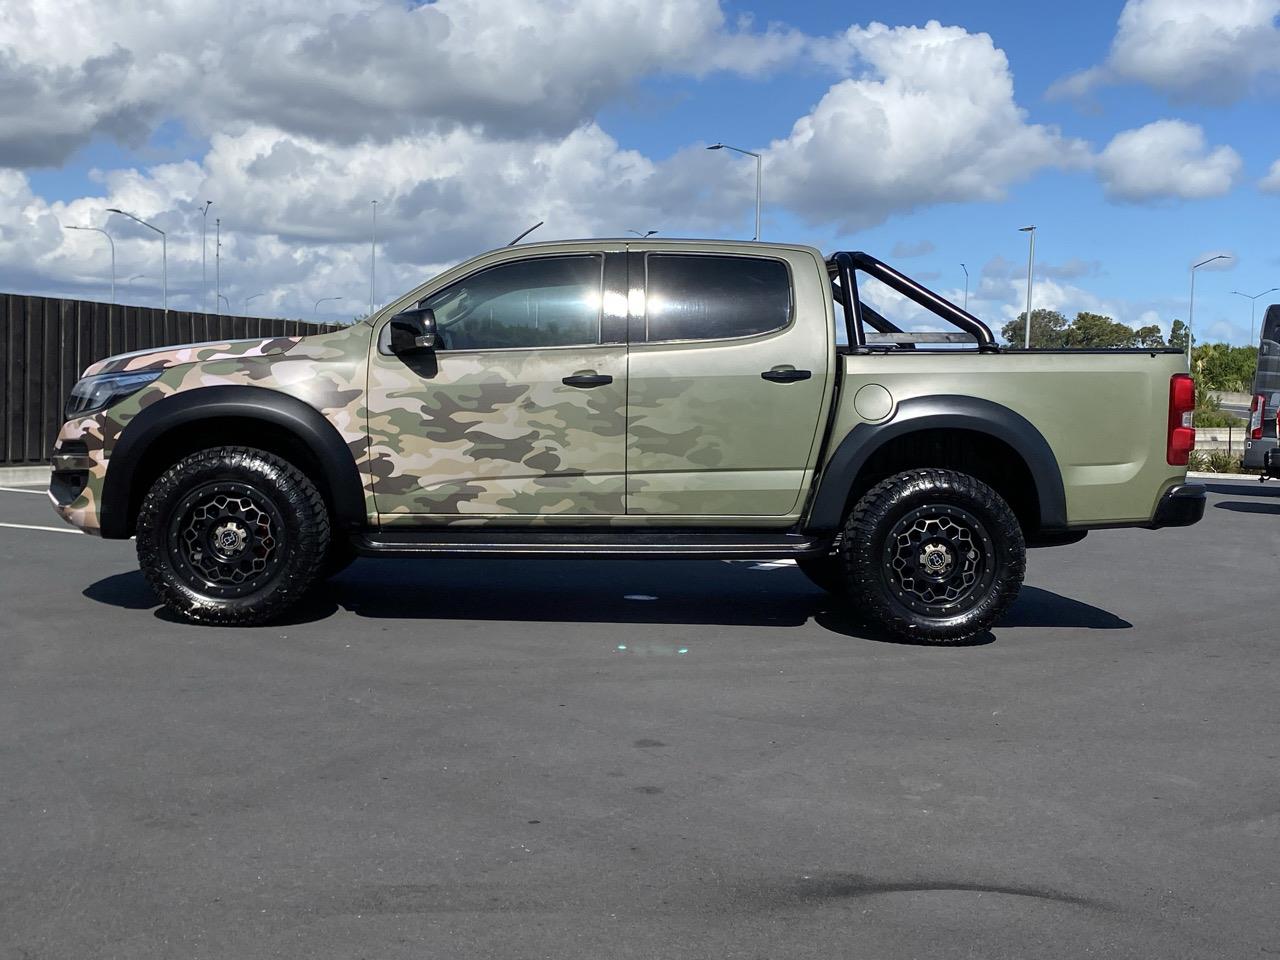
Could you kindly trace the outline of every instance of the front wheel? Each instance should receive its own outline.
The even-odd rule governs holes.
[[[924,642],[953,643],[967,641],[991,628],[1016,597],[1025,574],[1025,545],[1019,522],[1005,501],[991,487],[968,475],[945,469],[918,469],[894,475],[869,490],[855,506],[846,523],[840,550],[847,576],[845,586],[852,601],[896,636]]]
[[[265,451],[241,447],[218,447],[190,454],[164,472],[155,482],[142,503],[137,522],[137,552],[141,568],[164,606],[190,622],[231,625],[253,625],[273,619],[303,597],[321,570],[330,545],[329,519],[322,496],[304,474],[287,461]]]

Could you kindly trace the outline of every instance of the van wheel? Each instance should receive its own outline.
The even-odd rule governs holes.
[[[847,574],[846,590],[850,600],[896,636],[921,642],[956,643],[969,640],[991,628],[1017,596],[1025,573],[1025,545],[1019,522],[1004,500],[993,489],[973,477],[956,471],[928,468],[899,473],[874,486],[856,504],[845,525],[841,554]]]
[[[270,453],[246,447],[219,447],[192,453],[164,472],[155,482],[142,503],[137,522],[137,552],[141,568],[163,604],[181,618],[198,624],[253,625],[273,620],[304,595],[319,573],[329,548],[330,528],[324,501],[315,486],[295,466]]]

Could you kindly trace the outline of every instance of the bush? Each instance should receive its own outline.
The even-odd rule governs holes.
[[[1211,428],[1224,428],[1228,427],[1243,428],[1245,421],[1240,418],[1219,409],[1211,409],[1197,408],[1193,415],[1193,422],[1196,427]]]
[[[1211,473],[1245,473],[1254,471],[1246,471],[1243,466],[1241,454],[1229,453],[1223,450],[1214,450],[1210,451],[1192,451],[1188,467],[1191,471]]]

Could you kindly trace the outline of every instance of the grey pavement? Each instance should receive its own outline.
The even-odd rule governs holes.
[[[1217,482],[1203,524],[1186,530],[1096,532],[1079,545],[1032,553],[1023,597],[984,643],[950,650],[887,642],[785,564],[498,561],[359,561],[287,625],[255,629],[192,628],[159,616],[126,543],[0,526],[0,958],[902,958],[1259,957],[1280,952],[1280,631],[1277,627],[1280,485]],[[0,522],[59,526],[41,497],[0,491]]]

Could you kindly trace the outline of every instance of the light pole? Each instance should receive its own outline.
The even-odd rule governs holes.
[[[1228,255],[1216,255],[1193,265],[1190,269],[1190,292],[1188,318],[1188,332],[1187,355],[1189,370],[1191,364],[1193,336],[1194,294],[1195,286],[1195,271],[1206,264],[1220,260],[1228,260],[1232,258]]]
[[[960,263],[965,276],[964,299],[964,309],[967,313],[967,305],[969,282],[969,275],[967,267],[964,263]]]
[[[128,278],[123,282],[126,286],[132,283],[135,279],[146,278],[147,275],[140,274],[136,274]]]
[[[215,223],[215,306],[214,314],[217,314],[219,309],[218,304],[218,298],[221,297],[220,290],[220,218],[216,218]]]
[[[719,142],[706,148],[710,150],[728,149],[755,158],[756,164],[756,196],[755,219],[755,235],[752,240],[760,240],[762,161],[761,154]]]
[[[116,264],[114,243],[113,239],[105,229],[93,227],[65,225],[65,229],[97,232],[106,237],[110,245],[111,255],[111,296],[110,303],[115,304],[115,264]]]
[[[643,233],[640,231],[633,229],[629,229],[628,232],[635,234],[642,239],[645,239],[657,234],[658,230],[650,230]]]
[[[372,199],[372,219],[371,252],[369,309],[369,313],[371,317],[374,311],[375,293],[376,251],[376,237],[377,207],[378,201]]]
[[[332,296],[318,299],[315,302],[315,306],[313,312],[313,318],[318,316],[318,309],[320,304],[326,302],[346,299],[342,296]]]
[[[1032,310],[1032,299],[1035,237],[1036,225],[1019,228],[1019,232],[1029,233],[1029,249],[1027,283],[1027,295],[1024,349],[1030,350]]]
[[[1269,293],[1276,292],[1280,287],[1274,287],[1255,295],[1251,296],[1238,291],[1232,291],[1233,295],[1238,295],[1250,300],[1251,304],[1251,324],[1250,343],[1253,344],[1255,337],[1255,314],[1256,300],[1261,297]]]
[[[167,314],[167,235],[164,231],[132,214],[117,208],[108,208],[107,212],[123,215],[158,233],[162,239],[162,285],[163,309]]]
[[[217,300],[221,302],[226,303],[227,311],[227,315],[230,315],[230,306],[228,298],[220,293],[215,296],[217,296]]]
[[[248,306],[251,301],[265,295],[265,293],[259,293],[248,297],[244,301],[244,307],[245,315],[248,316]]]
[[[202,293],[206,305],[208,292],[207,279],[207,211],[212,204],[212,200],[207,200],[202,210]]]

